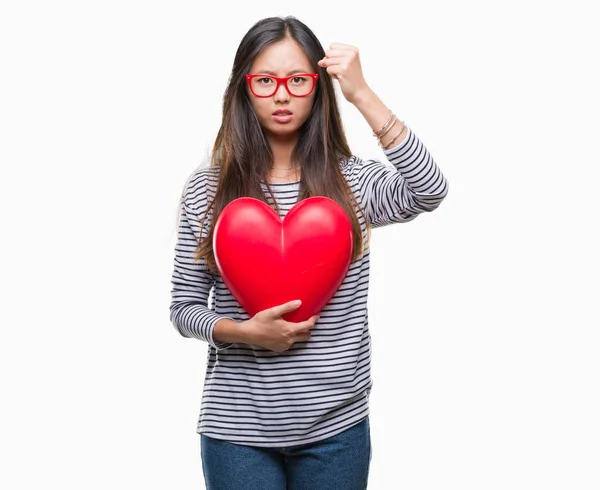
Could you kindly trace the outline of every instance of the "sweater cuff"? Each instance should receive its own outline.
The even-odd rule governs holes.
[[[390,148],[386,149],[383,149],[384,154],[388,157],[393,157],[398,151],[399,150],[403,149],[409,142],[411,138],[411,134],[412,132],[410,128],[411,127],[406,126],[406,133],[403,141]]]
[[[210,345],[214,347],[217,351],[224,350],[232,346],[232,343],[224,342],[216,342],[213,337],[214,331],[215,326],[218,321],[225,318],[230,320],[235,321],[235,319],[229,316],[224,316],[216,314],[213,320],[210,323],[208,331],[208,337],[207,339]]]

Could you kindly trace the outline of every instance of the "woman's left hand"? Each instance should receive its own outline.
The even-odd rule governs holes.
[[[328,74],[339,81],[340,87],[344,96],[349,102],[353,103],[361,93],[368,91],[369,89],[363,75],[360,61],[358,48],[354,46],[340,43],[332,43],[329,50],[325,52],[325,57],[318,62],[319,67],[326,68]]]

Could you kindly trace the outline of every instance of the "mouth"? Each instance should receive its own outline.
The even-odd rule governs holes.
[[[292,112],[288,110],[278,110],[273,113],[273,118],[275,122],[283,124],[288,123],[292,120]]]

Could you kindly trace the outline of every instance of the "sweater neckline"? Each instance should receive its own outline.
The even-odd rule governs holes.
[[[301,181],[299,180],[297,181],[288,182],[282,183],[271,183],[268,185],[273,186],[287,186],[299,184]],[[261,179],[260,181],[261,183],[266,185],[266,183],[265,181]]]

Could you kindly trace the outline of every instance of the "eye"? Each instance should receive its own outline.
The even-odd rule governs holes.
[[[268,77],[264,77],[262,78],[258,78],[257,81],[262,84],[268,84],[269,82],[273,82],[273,79],[272,79]],[[266,81],[263,83],[261,82]]]
[[[295,84],[300,84],[306,82],[306,79],[307,78],[298,76],[299,77],[295,77],[290,81]]]

